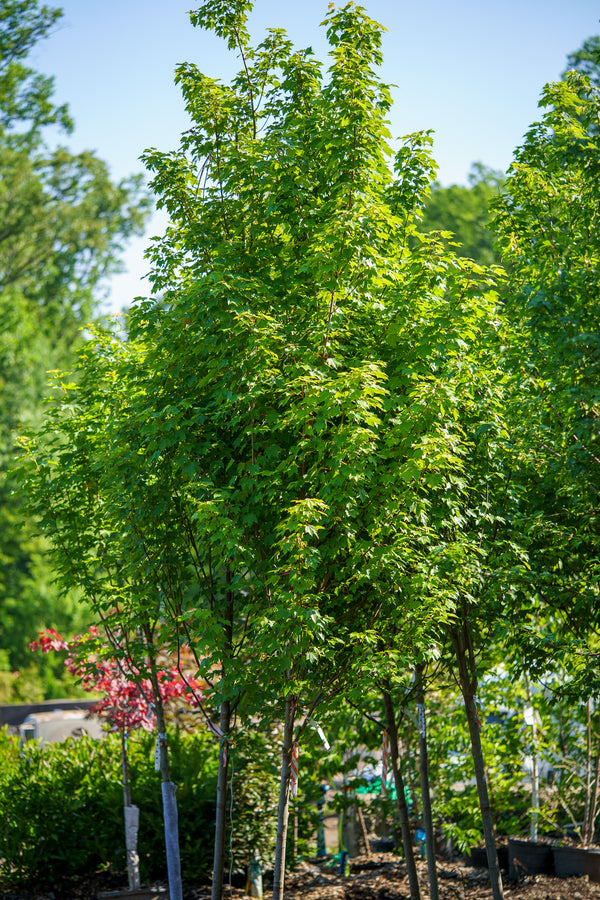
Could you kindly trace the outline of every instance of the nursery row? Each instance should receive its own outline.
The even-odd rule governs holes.
[[[56,883],[69,876],[103,870],[125,873],[127,868],[123,830],[123,780],[120,739],[113,733],[98,741],[87,738],[44,747],[33,740],[22,745],[0,731],[0,870],[3,882],[19,884]],[[501,665],[481,687],[482,738],[492,805],[498,836],[529,835],[534,821],[540,837],[557,844],[580,837],[586,828],[586,816],[595,817],[592,798],[599,742],[598,709],[590,718],[585,704],[560,703],[548,689],[532,694]],[[390,770],[386,779],[380,727],[353,708],[341,704],[305,734],[298,757],[298,795],[293,802],[295,827],[288,848],[288,860],[364,847],[364,840],[396,838],[399,826],[398,805]],[[259,730],[255,723],[239,729],[230,744],[225,870],[245,873],[255,858],[265,871],[273,868],[276,831],[281,725],[273,722],[268,729]],[[435,830],[447,853],[466,853],[481,842],[481,823],[464,712],[456,692],[432,681],[427,696],[429,774]],[[198,724],[192,732],[174,728],[169,745],[173,779],[177,786],[181,862],[184,881],[207,880],[211,877],[219,743],[205,726]],[[156,737],[142,730],[128,738],[129,796],[140,811],[138,850],[142,882],[165,879],[166,863],[159,781],[154,765]],[[419,721],[414,695],[409,683],[394,693],[399,712],[400,758],[412,838],[424,841],[419,763]],[[319,835],[322,817],[341,816],[342,823],[334,843]],[[533,809],[532,774],[538,764],[539,804]],[[376,697],[363,711],[376,715]]]

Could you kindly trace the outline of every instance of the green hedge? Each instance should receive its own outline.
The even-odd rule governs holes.
[[[115,734],[100,741],[84,738],[44,746],[31,741],[21,746],[0,728],[0,874],[4,883],[57,884],[66,877],[105,869],[126,874],[121,775],[120,740]],[[173,779],[178,785],[180,844],[183,874],[186,879],[202,879],[210,876],[214,824],[217,760],[217,744],[210,735],[175,733],[170,740]],[[139,854],[142,879],[148,881],[166,879],[166,868],[159,774],[154,771],[155,736],[137,733],[129,741],[130,770],[133,802],[140,808]]]

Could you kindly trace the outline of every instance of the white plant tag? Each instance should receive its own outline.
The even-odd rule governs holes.
[[[331,748],[329,743],[321,726],[317,724],[316,727],[317,732],[321,740],[326,751],[329,751]]]

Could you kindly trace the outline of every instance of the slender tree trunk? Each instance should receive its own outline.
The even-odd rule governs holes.
[[[317,832],[317,858],[323,858],[327,855],[325,836],[325,822],[324,811],[326,790],[322,784],[321,788],[322,792],[321,799],[317,802],[319,820],[319,824]]]
[[[121,752],[122,770],[123,786],[124,806],[131,806],[131,794],[129,776],[129,769],[126,742],[127,738],[124,729],[121,727]]]
[[[529,679],[525,676],[525,685],[527,701],[532,711],[532,789],[530,839],[533,841],[538,841],[539,806],[539,761],[537,751],[537,725],[535,717],[535,708],[533,704],[533,699],[530,687]]]
[[[278,813],[278,821],[274,870],[273,893],[273,900],[282,900],[284,888],[287,833],[289,813],[290,776],[296,706],[296,699],[292,697],[286,698],[280,786]]]
[[[178,816],[176,796],[176,786],[171,780],[171,775],[166,724],[156,665],[156,654],[152,629],[149,622],[145,622],[143,628],[148,654],[154,705],[158,731],[157,748],[157,767],[161,774],[161,783],[169,891],[170,900],[182,900],[182,886],[178,826]]]
[[[587,736],[586,759],[586,792],[584,820],[581,836],[583,846],[587,848],[593,841],[600,779],[600,743],[599,743],[594,763],[592,763],[592,732],[591,699],[587,700]]]
[[[403,739],[401,743],[404,753],[404,757],[399,756],[400,769],[403,770],[402,763],[404,761],[404,771],[406,771],[405,788],[412,804],[411,813],[414,819],[418,819],[420,815],[419,810],[419,791],[416,786],[414,768],[411,764],[411,758],[414,758],[415,753],[414,748],[413,721],[411,716],[407,715],[403,722]],[[418,741],[418,729],[417,731],[417,743]]]
[[[128,884],[130,891],[140,887],[139,860],[137,849],[137,835],[139,819],[139,810],[136,806],[132,805],[131,798],[127,749],[127,737],[123,728],[121,728],[121,753],[124,803],[124,815],[126,850],[128,879]]]
[[[219,762],[217,786],[217,793],[213,865],[211,892],[211,900],[221,900],[223,891],[226,824],[227,785],[228,771],[228,758],[226,737],[229,733],[231,722],[231,707],[229,701],[225,701],[221,704],[219,725],[222,736],[219,751]]]
[[[357,800],[356,808],[357,812],[357,816],[361,832],[363,842],[365,846],[365,854],[369,859],[372,856],[368,834],[363,812],[359,801]]]
[[[535,735],[536,727],[534,722],[532,729],[533,744],[534,748],[532,759],[532,801],[531,816],[530,839],[534,842],[538,840],[539,806],[539,762],[536,750],[536,739]]]
[[[456,658],[461,690],[463,697],[470,736],[481,815],[487,855],[490,881],[494,900],[504,900],[503,888],[496,847],[493,819],[489,799],[481,741],[479,720],[476,705],[477,677],[476,679],[474,658],[468,624],[463,615],[463,622],[452,629],[451,634]]]
[[[228,746],[227,741],[231,727],[231,704],[229,700],[224,700],[221,704],[219,726],[221,734],[220,740],[215,827],[212,882],[211,889],[211,900],[222,900],[224,873],[226,826],[226,818],[228,767]],[[226,663],[231,656],[233,648],[234,591],[228,590],[223,626],[224,638],[224,644],[221,678],[224,682],[226,675]],[[228,568],[226,572],[226,583],[231,586],[231,574]]]
[[[591,770],[592,766],[591,733],[591,712],[590,699],[588,698],[586,705],[586,774],[585,797],[584,823],[583,825],[582,842],[585,847],[589,844],[589,821],[591,790]]]
[[[404,784],[399,765],[398,738],[396,723],[391,695],[391,687],[388,681],[384,686],[383,698],[390,748],[390,756],[396,789],[402,839],[409,881],[411,900],[420,900],[420,893],[409,821],[409,814],[405,795]]]
[[[292,852],[293,864],[295,865],[298,855],[299,827],[298,807],[295,804],[293,814],[293,841]]]
[[[161,782],[168,878],[170,900],[182,900],[182,886],[178,826],[178,814],[176,796],[176,785],[172,782],[168,749],[166,726],[162,701],[158,692],[158,701],[155,696],[155,708],[157,720],[158,736],[159,767],[161,775]]]
[[[438,900],[439,892],[436,863],[434,830],[431,805],[426,727],[425,702],[423,679],[424,666],[420,663],[416,668],[416,677],[419,731],[420,770],[421,792],[421,798],[424,828],[426,835],[426,842],[429,886],[430,892],[430,900]]]

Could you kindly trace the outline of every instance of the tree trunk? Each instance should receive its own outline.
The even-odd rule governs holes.
[[[170,900],[182,900],[182,887],[178,827],[178,814],[176,796],[176,785],[171,781],[171,777],[166,728],[163,705],[159,693],[158,702],[155,696],[155,706],[157,719],[159,766],[162,781],[161,785],[162,795],[169,892]]]
[[[179,824],[177,812],[177,799],[175,795],[177,787],[171,780],[171,766],[169,762],[169,751],[167,743],[167,728],[165,720],[165,710],[160,692],[153,633],[150,623],[146,620],[143,629],[150,666],[150,677],[158,737],[156,743],[156,769],[160,771],[163,806],[163,815],[165,827],[165,847],[167,855],[167,873],[169,881],[169,900],[183,900],[183,888],[181,882],[181,859],[179,853]]]
[[[219,751],[219,759],[215,824],[215,830],[211,900],[221,900],[223,888],[226,827],[226,811],[228,767],[228,758],[226,738],[229,733],[231,722],[231,706],[229,701],[225,701],[221,704],[219,725],[222,736]]]
[[[279,799],[278,810],[278,822],[275,857],[273,889],[272,900],[282,900],[284,888],[287,833],[289,813],[289,798],[291,763],[296,702],[295,698],[287,697],[285,707],[285,715]]]
[[[317,803],[319,820],[319,824],[317,832],[317,858],[322,858],[326,856],[325,825],[324,814],[326,787],[321,784],[321,789],[322,793],[321,798]]]
[[[539,762],[536,750],[536,743],[535,732],[536,728],[535,723],[532,727],[533,742],[532,771],[532,794],[531,815],[530,838],[533,842],[538,841],[539,805]]]
[[[409,814],[405,795],[404,784],[399,766],[398,737],[396,724],[391,695],[391,687],[388,681],[384,687],[383,697],[390,748],[390,756],[396,789],[398,807],[403,845],[409,881],[411,900],[420,900],[420,893],[409,821]]]
[[[143,627],[148,653],[155,714],[157,721],[158,735],[156,753],[156,767],[161,773],[161,783],[169,891],[170,900],[182,900],[182,887],[178,827],[178,816],[176,796],[176,785],[171,781],[171,777],[164,707],[160,691],[152,629],[147,621]]]
[[[432,814],[429,778],[428,753],[426,730],[425,699],[424,695],[423,678],[424,665],[420,664],[416,666],[416,675],[419,733],[420,774],[423,820],[426,837],[428,875],[430,894],[430,900],[438,900],[439,894],[436,863],[435,846],[435,839]]]
[[[138,889],[141,884],[139,870],[139,858],[137,850],[137,836],[139,817],[139,809],[132,805],[129,776],[129,769],[127,751],[127,737],[123,728],[121,728],[121,752],[123,787],[125,836],[128,880],[128,885],[130,890]]]
[[[366,857],[370,859],[372,855],[370,845],[369,838],[362,808],[359,801],[357,800],[356,810],[362,838],[362,842],[364,843]]]
[[[228,748],[227,741],[231,726],[231,702],[223,699],[220,709],[220,739],[215,828],[212,882],[211,891],[211,900],[222,900],[224,873],[226,826],[227,781],[228,775]],[[226,667],[233,651],[234,597],[233,591],[229,589],[224,613],[223,630],[223,655],[221,673],[221,679],[224,683],[226,676]],[[229,567],[226,571],[226,584],[230,587],[232,579]]]
[[[525,685],[527,701],[529,706],[532,711],[532,721],[531,725],[532,731],[532,788],[531,811],[530,837],[531,841],[537,841],[538,837],[539,807],[539,761],[537,751],[537,725],[535,715],[535,710],[529,680],[526,676],[525,678]]]
[[[297,805],[294,805],[293,816],[293,836],[292,853],[293,865],[295,865],[298,855],[299,827],[299,823],[298,810]]]
[[[589,820],[590,812],[592,772],[591,726],[591,703],[589,697],[586,704],[586,774],[584,819],[581,837],[583,846],[586,847],[590,844],[590,824]]]
[[[476,705],[477,678],[476,678],[474,657],[468,624],[463,615],[463,622],[450,631],[456,657],[460,686],[463,697],[470,736],[481,815],[487,855],[490,881],[494,900],[503,900],[503,886],[498,862],[493,821],[489,798],[481,743],[480,726]]]

